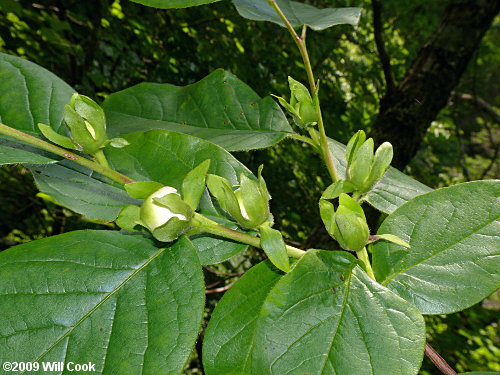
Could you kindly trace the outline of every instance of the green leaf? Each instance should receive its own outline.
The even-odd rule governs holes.
[[[179,374],[189,356],[200,328],[204,304],[203,276],[196,253],[187,239],[181,239],[169,248],[157,249],[149,239],[108,231],[76,231],[20,245],[0,253],[0,278],[7,281],[0,284],[0,303],[2,307],[0,318],[0,352],[3,358],[13,361],[60,361],[80,363],[93,362],[97,373],[135,374],[142,373]]]
[[[322,30],[335,25],[344,24],[357,25],[360,17],[361,8],[333,8],[319,9],[310,5],[288,0],[276,0],[276,2],[283,12],[294,28],[298,28],[304,25],[306,25],[315,30]],[[269,21],[277,24],[283,27],[287,27],[266,0],[232,0],[241,16],[248,19],[259,21]]]
[[[70,101],[74,89],[52,73],[41,67],[24,59],[6,54],[0,52],[0,122],[13,128],[33,134],[41,134],[37,124],[42,123],[49,124],[56,133],[65,134],[62,124],[63,119],[64,105]],[[39,164],[49,164],[59,159],[55,156],[33,147],[26,146],[2,135],[0,141],[0,164],[24,163]],[[6,139],[7,144],[1,139]]]
[[[124,186],[127,193],[133,198],[140,199],[144,199],[146,198],[164,186],[163,184],[153,181],[143,181],[139,182],[135,182],[129,183]]]
[[[275,144],[291,133],[292,130],[279,106],[272,98],[268,97],[262,99],[250,88],[231,74],[222,70],[217,70],[200,81],[191,85],[182,87],[166,84],[143,83],[109,96],[103,104],[108,122],[108,134],[112,137],[143,130],[162,129],[188,134],[208,140],[230,151],[247,150],[268,147]]]
[[[417,374],[422,360],[425,340],[425,328],[423,318],[414,307],[367,276],[352,256],[344,252],[310,250],[296,264],[290,273],[280,278],[265,262],[243,276],[224,296],[215,309],[206,331],[204,346],[204,364],[207,375],[218,374],[246,373],[264,375],[297,374],[315,374],[370,375],[374,374],[409,375]]]
[[[40,166],[30,166],[36,185],[41,192],[49,195],[59,204],[85,216],[90,219],[109,221],[114,220],[122,208],[128,205],[139,205],[141,202],[132,198],[120,187],[111,184],[107,182],[109,181],[97,179],[93,172],[72,162],[66,160],[54,165]]]
[[[208,4],[216,2],[221,0],[130,0],[134,2],[151,7],[163,9],[180,8],[184,8],[201,5]]]
[[[248,358],[254,347],[256,327],[259,314],[268,294],[283,275],[268,260],[253,267],[242,276],[224,295],[216,307],[205,332],[203,347],[203,361],[205,373],[209,375],[249,373],[251,364],[242,363],[244,358]]]
[[[500,195],[500,181],[475,181],[437,190],[415,198],[388,216],[379,229],[379,233],[392,233],[411,244],[411,249],[404,249],[388,242],[378,242],[373,245],[373,259],[375,275],[380,282],[419,308],[423,314],[446,314],[462,310],[480,301],[500,287],[500,243],[499,239]]]
[[[432,191],[432,189],[406,175],[391,166],[381,180],[374,185],[363,197],[363,200],[367,202],[381,212],[389,214],[393,212],[399,207],[413,198],[419,195]],[[345,179],[345,175],[347,163],[345,156],[345,152],[346,146],[334,140],[329,139],[329,148],[340,179]]]
[[[9,141],[5,139],[0,139],[0,165],[23,163],[30,164],[51,164],[58,161],[52,158],[51,154],[41,152],[41,151],[33,147],[22,144]]]
[[[62,125],[64,105],[68,103],[75,90],[49,71],[33,63],[18,57],[0,53],[0,95],[0,122],[22,131],[40,134],[37,123],[49,124],[57,133],[64,134]]]
[[[287,254],[286,245],[284,241],[281,233],[277,230],[272,228],[268,225],[264,224],[265,225],[260,226],[259,230],[261,242],[261,246],[265,253],[269,258],[273,265],[282,271],[286,272],[290,272],[290,264],[289,259]]]

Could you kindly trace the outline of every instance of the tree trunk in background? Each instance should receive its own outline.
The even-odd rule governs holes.
[[[431,123],[446,105],[453,90],[457,85],[482,38],[491,25],[500,8],[500,0],[450,0],[445,11],[443,20],[433,35],[418,53],[416,58],[403,80],[393,91],[389,91],[380,101],[380,110],[371,134],[377,144],[387,140],[393,144],[395,152],[394,166],[403,169],[416,154],[427,130]]]

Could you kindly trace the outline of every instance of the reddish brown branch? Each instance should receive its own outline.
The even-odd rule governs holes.
[[[228,290],[234,283],[234,282],[222,287],[211,289],[209,289],[205,290],[205,294],[223,293],[224,292]]]
[[[457,375],[457,374],[441,356],[427,343],[426,342],[425,349],[425,354],[436,366],[444,375]]]

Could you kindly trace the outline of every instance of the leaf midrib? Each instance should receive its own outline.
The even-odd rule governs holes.
[[[394,278],[417,266],[438,255],[452,248],[461,242],[470,237],[476,234],[483,229],[496,221],[500,218],[500,215],[497,215],[496,217],[487,223],[467,234],[466,236],[462,237],[450,245],[440,251],[436,252],[416,263],[415,263],[408,267],[392,274],[385,280],[381,284],[385,286],[391,282]]]
[[[142,266],[138,268],[127,277],[112,291],[108,294],[88,312],[72,327],[62,335],[46,350],[32,362],[38,362],[46,355],[63,340],[67,337],[84,321],[91,315],[110,298],[118,292],[129,281],[139,273],[145,268],[154,260],[162,254],[167,248],[162,248],[155,254],[146,261]],[[24,374],[27,372],[23,372],[20,374]]]

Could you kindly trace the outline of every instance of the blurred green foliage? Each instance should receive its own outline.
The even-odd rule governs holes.
[[[272,24],[252,22],[240,18],[229,1],[187,9],[166,11],[149,8],[124,0],[37,0],[0,0],[0,51],[26,58],[51,70],[83,94],[102,100],[109,94],[143,81],[162,82],[185,85],[199,80],[218,67],[229,70],[262,95],[288,95],[287,75],[302,81],[306,79],[301,60],[293,42],[285,31]],[[498,18],[486,36],[448,105],[430,127],[420,151],[406,171],[430,187],[439,187],[473,179],[496,178],[500,173],[498,161],[500,56],[500,24]],[[356,129],[369,131],[378,111],[379,101],[385,90],[385,83],[374,40],[371,0],[348,0],[326,1],[312,0],[307,2],[320,7],[362,6],[364,10],[359,27],[340,26],[307,36],[314,71],[321,80],[321,96],[328,135],[345,143]],[[308,147],[288,139],[272,149],[235,154],[255,172],[259,164],[265,163],[264,175],[273,198],[271,204],[279,229],[297,245],[331,248],[335,246],[322,228],[317,209],[317,200],[328,183],[328,177],[320,161]],[[2,210],[0,214],[0,247],[80,228],[100,227],[38,196],[30,175],[21,167],[0,168]],[[498,323],[500,313],[477,306],[450,316],[427,317],[429,340],[444,357],[460,371],[473,370],[500,371]],[[383,17],[384,33],[396,80],[400,82],[421,47],[438,26],[447,0],[385,0]],[[207,318],[222,293],[217,291],[226,287],[261,258],[261,253],[250,251],[229,261],[206,269],[207,284],[211,292],[207,296]],[[198,357],[201,349],[198,345],[186,373],[201,373]],[[439,374],[434,366],[425,360],[422,374]]]

